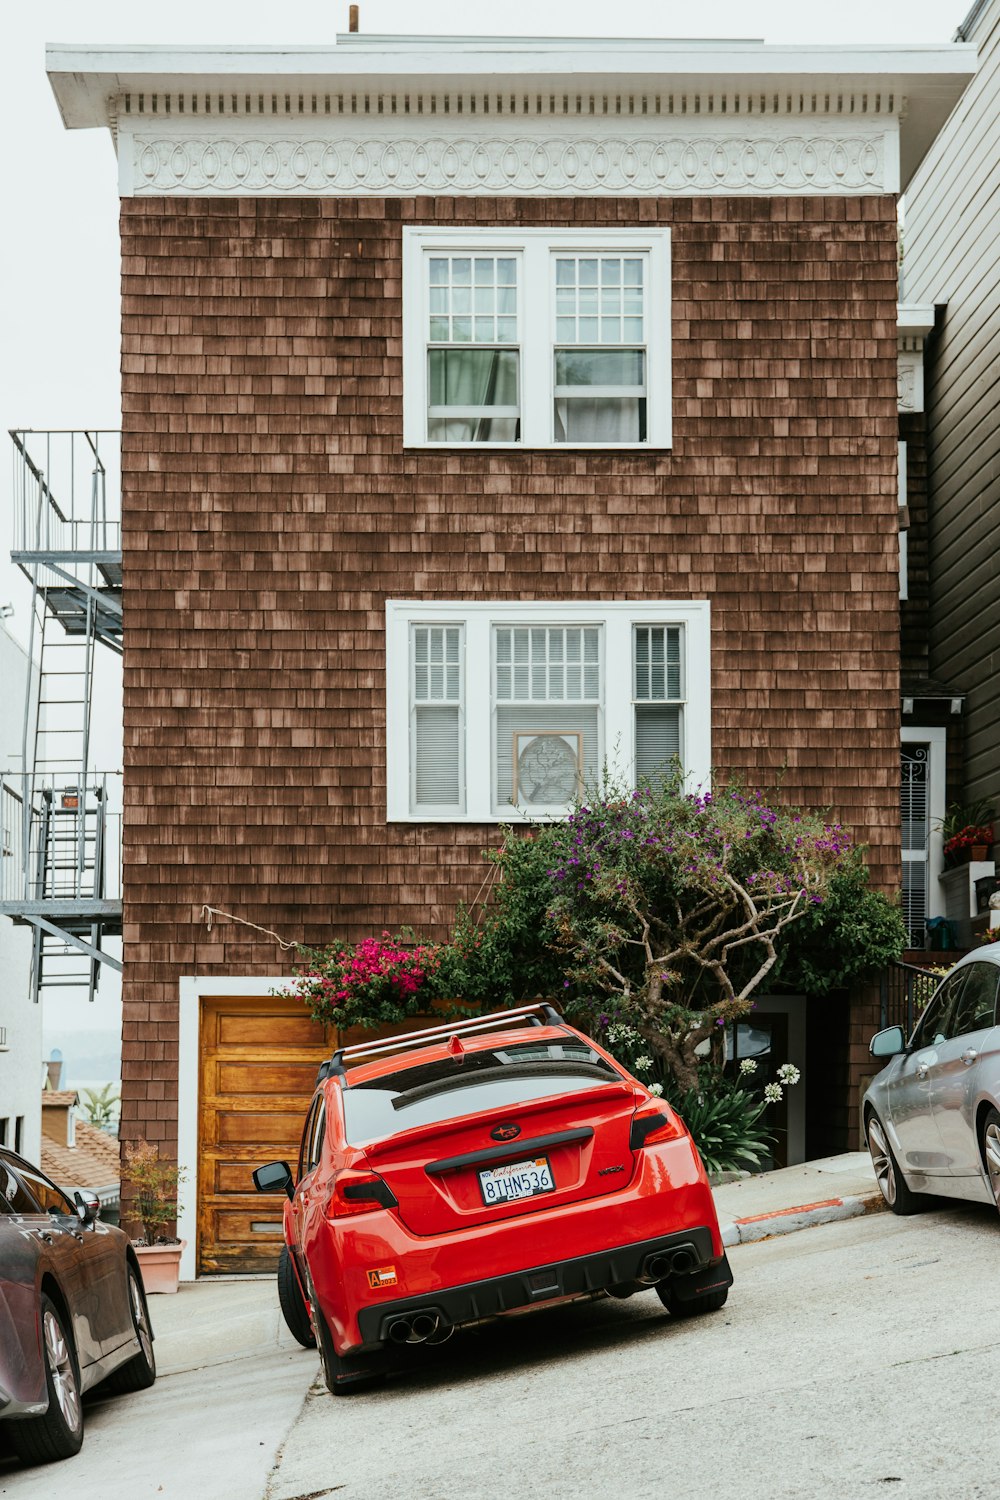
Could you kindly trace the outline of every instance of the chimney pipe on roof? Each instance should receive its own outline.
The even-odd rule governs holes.
[[[359,29],[359,7],[356,3],[349,6],[349,33],[357,33]]]

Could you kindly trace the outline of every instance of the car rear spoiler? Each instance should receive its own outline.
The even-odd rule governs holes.
[[[514,1022],[529,1021],[533,1026],[564,1025],[564,1017],[548,1002],[537,1002],[528,1006],[497,1012],[463,1021],[446,1022],[416,1031],[369,1043],[362,1043],[335,1050],[330,1059],[321,1063],[317,1077],[317,1084],[330,1077],[346,1075],[345,1060],[377,1055],[448,1040],[453,1036],[461,1036],[496,1028],[502,1029]]]

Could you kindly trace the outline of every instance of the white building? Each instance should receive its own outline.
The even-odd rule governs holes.
[[[12,1146],[34,1161],[39,1158],[41,1142],[42,1007],[32,1002],[30,991],[31,930],[2,917],[0,921],[0,1142]],[[21,875],[19,803],[19,776],[21,749],[22,719],[29,662],[28,654],[0,621],[0,772],[4,772],[0,794],[0,890]]]

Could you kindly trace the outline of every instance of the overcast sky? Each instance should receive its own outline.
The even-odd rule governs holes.
[[[7,179],[0,257],[0,438],[12,427],[116,427],[119,423],[119,281],[116,162],[108,131],[64,131],[45,73],[44,48],[47,42],[126,45],[329,44],[347,27],[348,3],[301,0],[288,8],[248,0],[176,0],[159,12],[136,6],[133,0],[39,0],[32,6],[8,0],[0,26],[0,94]],[[362,32],[743,37],[784,44],[948,44],[972,3],[966,0],[836,0],[830,5],[805,4],[800,0],[704,0],[699,6],[672,0],[507,0],[495,10],[462,0],[360,0]],[[25,634],[26,595],[19,575],[6,561],[10,545],[10,462],[5,454],[0,462],[0,604],[14,602],[13,633]],[[101,1003],[51,1001],[46,1022],[63,1018],[92,1026],[113,1023],[116,989],[110,985]]]

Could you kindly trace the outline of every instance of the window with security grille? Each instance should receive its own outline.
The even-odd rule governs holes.
[[[410,807],[415,812],[462,812],[464,803],[462,714],[463,698],[462,628],[458,625],[413,625],[412,630],[411,657],[411,702]]]
[[[602,665],[600,626],[498,626],[494,632],[494,811],[514,806],[544,812],[565,808],[598,775],[601,758]]]
[[[633,690],[635,729],[635,761],[636,779],[660,786],[682,759],[682,634],[680,626],[636,624],[633,631]]]
[[[522,822],[525,818],[561,818],[607,774],[618,784],[655,783],[679,766],[693,788],[708,787],[711,773],[710,607],[707,601],[596,602],[476,600],[386,602],[386,736],[387,816],[393,821]]]

